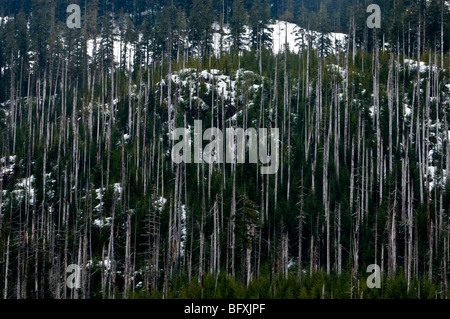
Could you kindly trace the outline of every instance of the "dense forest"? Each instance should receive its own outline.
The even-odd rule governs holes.
[[[450,116],[450,2],[442,0],[374,0],[381,8],[381,28],[367,28],[367,7],[372,1],[335,0],[1,0],[0,13],[0,291],[3,298],[449,298],[450,263]],[[206,128],[279,128],[279,168],[275,174],[261,174],[261,163],[210,162],[174,163],[172,130],[183,127],[192,132],[196,119]],[[67,28],[67,5],[74,3],[81,7],[81,28]],[[373,263],[381,267],[381,289],[367,287],[367,266]],[[70,287],[70,264],[80,268],[79,287]],[[213,139],[203,139],[202,148]]]

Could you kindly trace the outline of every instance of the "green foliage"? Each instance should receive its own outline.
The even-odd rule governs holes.
[[[245,9],[243,4],[243,0],[233,0],[232,15],[230,19],[230,26],[231,36],[233,41],[232,50],[237,54],[240,52],[243,41],[243,34],[245,30],[244,26],[248,23],[248,15]]]

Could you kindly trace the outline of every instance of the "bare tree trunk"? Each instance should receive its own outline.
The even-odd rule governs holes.
[[[338,275],[341,275],[342,269],[342,253],[341,234],[341,208],[339,203],[337,210],[337,227],[338,231],[337,246],[338,250],[337,259],[337,271]]]
[[[408,293],[409,291],[411,279],[412,265],[412,258],[413,250],[412,252],[413,246],[412,248],[413,240],[413,226],[414,222],[413,217],[413,209],[412,205],[413,201],[413,181],[411,178],[411,185],[408,189],[409,197],[410,199],[408,203],[408,236],[408,268],[407,272],[408,288]]]
[[[231,254],[231,271],[233,279],[235,276],[235,227],[236,205],[236,164],[232,164],[233,167],[234,165],[233,174],[233,179],[232,198],[231,202],[230,223],[230,234],[231,238],[230,242]]]
[[[331,267],[330,254],[330,219],[328,193],[328,169],[329,153],[329,149],[330,137],[332,129],[332,103],[330,103],[329,120],[329,125],[328,130],[324,129],[325,133],[324,140],[324,151],[323,174],[323,201],[325,213],[326,231],[326,260],[327,274],[330,274]]]
[[[351,156],[351,160],[350,179],[350,196],[349,200],[350,214],[353,214],[353,205],[354,187],[354,138],[353,136],[351,146],[352,144]]]
[[[391,173],[393,169],[392,162],[393,162],[392,155],[392,150],[393,146],[392,139],[392,131],[393,103],[393,55],[392,51],[390,55],[389,66],[388,80],[387,89],[388,98],[389,120],[389,138],[388,142],[389,152],[389,173]]]
[[[274,96],[275,102],[274,100],[275,106],[275,128],[278,128],[278,90],[277,86],[278,80],[278,58],[276,58],[275,61],[275,67],[274,88]],[[275,175],[274,196],[274,210],[276,210],[277,204],[278,184],[278,171],[276,171]]]
[[[392,207],[392,214],[390,242],[391,246],[391,254],[392,272],[392,276],[394,276],[396,272],[396,260],[397,256],[396,251],[396,199],[396,194],[397,190],[395,185],[393,204]]]
[[[286,233],[282,233],[281,248],[281,257],[282,273],[284,278],[287,279],[288,277],[288,272],[289,256],[288,251],[289,243],[289,239],[288,232],[284,232]]]
[[[433,221],[431,221],[430,230],[429,245],[428,249],[429,249],[428,255],[429,253],[428,264],[428,280],[432,280],[433,276],[433,237],[434,225]]]
[[[126,235],[125,256],[124,284],[124,298],[126,299],[128,296],[129,291],[130,287],[131,277],[131,247],[130,249],[131,241],[131,211],[127,209],[126,214],[127,214]]]
[[[297,263],[298,275],[298,281],[299,285],[301,283],[302,271],[302,251],[303,229],[303,205],[304,201],[303,176],[303,171],[301,175],[300,186],[300,193],[299,212],[299,216],[298,233],[299,231],[298,238],[298,259]]]
[[[8,234],[7,245],[6,255],[5,266],[4,285],[3,295],[3,299],[7,299],[8,297],[8,279],[9,263],[9,259],[10,241],[10,234]]]

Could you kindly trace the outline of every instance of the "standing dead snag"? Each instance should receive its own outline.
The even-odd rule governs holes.
[[[297,272],[298,281],[299,285],[301,283],[302,271],[302,251],[303,229],[303,216],[304,194],[303,173],[302,171],[301,175],[300,184],[300,200],[298,204],[299,206],[299,211],[298,232],[298,251],[297,268],[298,274]]]

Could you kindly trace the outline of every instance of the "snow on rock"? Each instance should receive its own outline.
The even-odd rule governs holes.
[[[369,107],[369,113],[372,118],[374,117],[375,113],[375,106],[373,105]]]
[[[410,116],[411,114],[411,107],[408,106],[408,104],[404,104],[404,116]]]
[[[445,86],[449,92],[450,90],[450,83],[446,84]]]
[[[162,210],[167,201],[167,199],[163,197],[160,197],[160,198],[154,201],[154,203],[159,211],[163,211]]]
[[[15,155],[11,155],[13,156],[5,157],[0,158],[0,163],[3,164],[7,163],[9,161],[11,163],[15,163],[16,159],[17,156]]]
[[[122,186],[121,188],[120,183],[114,183],[114,190],[115,192],[120,194],[121,192],[122,194]]]
[[[0,17],[0,26],[6,23],[10,20],[14,20],[14,17],[4,16],[6,17]]]
[[[4,157],[0,158],[0,180],[2,180],[3,176],[7,176],[13,174],[14,170],[14,169],[16,158],[15,154],[14,156]]]
[[[113,186],[115,192],[120,195],[122,192],[122,186],[121,188],[120,183],[114,183]]]
[[[295,258],[294,257],[290,257],[288,263],[288,269],[292,268],[293,266],[297,265],[297,262]]]
[[[413,70],[415,70],[416,69],[418,65],[417,61],[410,59],[405,59],[404,61],[404,65],[409,65],[409,68]],[[430,67],[426,65],[425,62],[420,61],[419,66],[420,64],[420,71],[421,73],[426,72],[428,72],[429,68]]]
[[[101,200],[103,195],[103,190],[100,188],[96,189],[95,188],[96,198],[99,200]]]
[[[111,225],[112,217],[108,217],[101,219],[102,218],[98,218],[93,221],[93,224],[98,227],[101,228]]]

